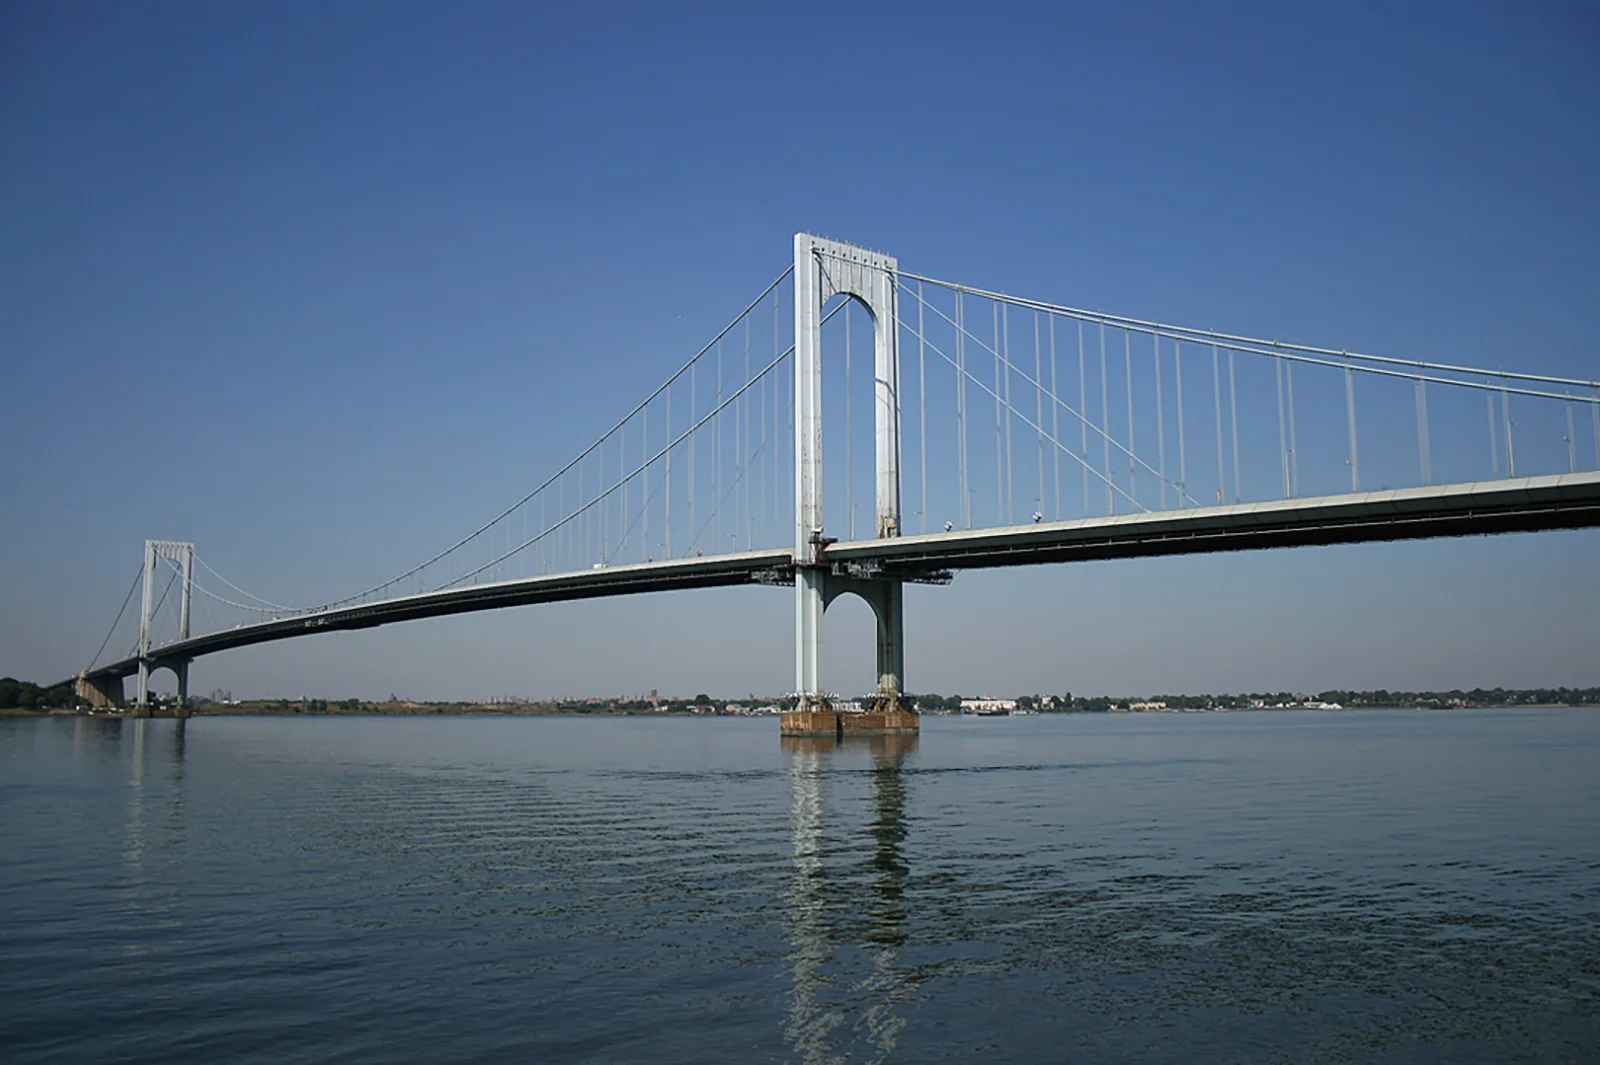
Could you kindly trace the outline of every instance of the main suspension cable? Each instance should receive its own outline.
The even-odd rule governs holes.
[[[703,347],[660,386],[603,434],[544,482],[475,530],[427,560],[392,578],[358,593],[331,601],[315,609],[327,609],[359,600],[407,579],[472,541],[550,486],[585,459],[636,414],[664,392],[694,365],[784,281],[794,270],[789,266]],[[516,552],[510,551],[502,559]],[[481,566],[474,574],[483,571]]]
[[[112,625],[108,631],[104,640],[91,659],[88,669],[93,669],[115,632],[125,613],[134,593],[137,589],[144,574],[144,568],[142,562]]]
[[[1279,350],[1257,354],[1278,354],[1288,351],[1445,372],[1497,377],[1591,389],[1600,387],[1597,381],[1538,374],[1497,370],[1359,353],[1173,325],[1103,312],[1092,311],[1000,293],[933,278],[907,271],[900,271],[899,276],[960,292],[1031,309],[1056,313],[1072,318],[1183,339],[1203,339],[1208,343],[1215,342],[1227,347],[1255,345]],[[1416,374],[1400,374],[1405,377],[1415,378]],[[1367,367],[1367,372],[1380,372]],[[1444,383],[1470,384],[1465,382]]]

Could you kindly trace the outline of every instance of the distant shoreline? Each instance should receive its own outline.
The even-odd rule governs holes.
[[[456,707],[452,706],[357,710],[295,711],[269,706],[223,708],[192,707],[187,717],[323,718],[422,717],[577,718],[597,719],[612,718],[684,719],[777,717],[773,714],[694,713],[681,711],[538,709],[514,710],[488,706]],[[1370,711],[1407,711],[1443,713],[1471,710],[1599,709],[1594,703],[1540,703],[1438,707],[1403,704],[1332,708],[1295,706],[1212,709],[1110,711],[1037,711],[1006,715],[976,715],[945,711],[923,711],[924,716],[975,717],[1041,717],[1155,715],[1176,716],[1186,714],[1316,712],[1334,714]],[[0,717],[29,718],[88,718],[114,720],[135,719],[130,710],[101,710],[0,708]],[[174,719],[179,717],[169,708],[153,709],[151,719]]]

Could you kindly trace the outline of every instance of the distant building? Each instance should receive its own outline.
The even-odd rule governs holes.
[[[992,713],[1009,713],[1017,708],[1017,700],[997,699],[992,697],[984,696],[982,697],[961,700],[961,709],[963,713],[979,714]]]
[[[1149,701],[1145,702],[1129,702],[1128,710],[1136,712],[1157,711],[1163,711],[1168,709],[1168,704],[1161,701]]]

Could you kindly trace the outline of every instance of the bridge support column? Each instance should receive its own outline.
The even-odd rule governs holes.
[[[830,604],[842,594],[855,594],[872,608],[876,623],[876,661],[877,683],[874,695],[873,713],[889,712],[910,713],[903,696],[904,655],[903,612],[903,585],[899,580],[857,577],[829,574],[826,578],[825,604]]]
[[[189,671],[189,662],[186,661],[172,666],[177,678],[177,701],[175,709],[175,716],[181,718],[189,717],[188,677]]]
[[[798,709],[802,711],[830,710],[821,682],[824,613],[827,603],[825,592],[826,572],[815,567],[797,569],[795,574],[796,602],[795,632],[796,638],[796,692],[799,699]]]
[[[158,567],[163,560],[175,563],[182,578],[180,593],[178,641],[188,640],[189,634],[194,548],[193,543],[155,540],[146,540],[144,555],[141,620],[138,653],[140,659],[135,707],[141,712],[137,716],[149,716],[149,675],[155,664],[150,659],[152,637],[151,628],[153,617],[161,604],[154,601]],[[181,704],[187,694],[187,662],[180,667],[173,667],[179,678]]]
[[[149,696],[151,665],[147,659],[141,658],[136,681],[135,704],[136,716],[147,717],[149,713],[150,700]]]
[[[75,698],[85,703],[93,709],[103,709],[120,708],[123,704],[125,697],[123,679],[119,677],[102,677],[90,680],[84,673],[80,673],[74,685]]]
[[[795,234],[794,252],[794,311],[795,311],[796,712],[785,716],[784,732],[798,727],[803,715],[824,715],[833,713],[821,679],[823,613],[833,598],[846,591],[861,595],[872,607],[878,623],[877,711],[907,712],[901,702],[904,669],[902,606],[900,582],[835,574],[824,556],[830,540],[823,534],[821,308],[831,298],[842,295],[866,306],[874,325],[876,537],[897,537],[900,524],[900,395],[899,392],[897,259],[809,234]],[[822,716],[804,718],[821,729]]]
[[[797,571],[797,690],[800,697],[795,711],[782,715],[781,732],[785,735],[844,735],[851,732],[913,732],[920,729],[919,718],[903,695],[904,655],[903,610],[903,585],[899,580],[857,577],[833,573],[820,566]],[[824,612],[829,604],[844,593],[858,595],[873,609],[877,631],[877,685],[870,711],[862,714],[837,714],[821,687],[820,672]]]

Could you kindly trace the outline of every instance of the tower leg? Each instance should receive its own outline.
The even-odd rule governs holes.
[[[873,606],[877,621],[877,649],[878,693],[879,697],[899,706],[904,670],[903,585],[897,581],[882,581],[877,583]]]
[[[174,668],[177,678],[177,702],[175,712],[176,716],[182,718],[188,717],[189,713],[188,695],[189,663],[185,661]]]
[[[150,691],[149,681],[150,675],[150,664],[145,660],[141,659],[137,675],[136,700],[135,706],[136,716],[148,716],[150,701],[149,697]]]
[[[826,603],[824,591],[825,573],[819,568],[796,569],[795,581],[796,595],[796,673],[795,690],[799,701],[796,709],[802,711],[827,711],[829,707],[821,682],[821,668],[824,614]]]

